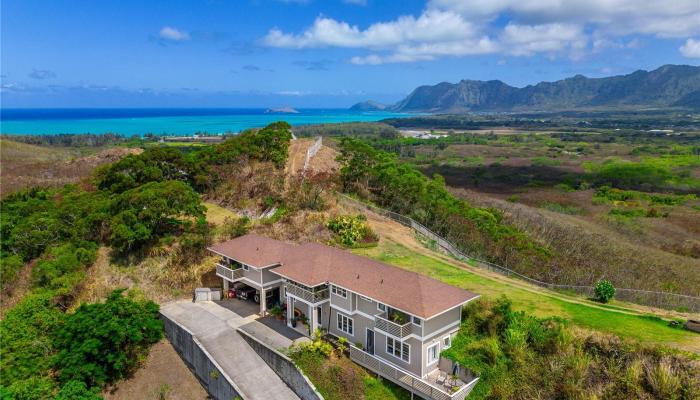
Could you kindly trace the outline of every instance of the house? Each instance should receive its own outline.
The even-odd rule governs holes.
[[[328,246],[315,243],[295,245],[256,235],[250,234],[213,246],[208,249],[221,257],[216,267],[217,275],[222,278],[225,291],[234,288],[242,293],[250,293],[253,289],[260,304],[260,312],[263,316],[272,304],[284,305],[287,324],[309,336],[318,328],[338,338],[345,337],[350,344],[350,356],[354,361],[423,397],[434,399],[464,399],[477,380],[469,371],[454,365],[448,360],[440,357],[441,351],[449,347],[460,326],[462,307],[479,296],[428,277]]]

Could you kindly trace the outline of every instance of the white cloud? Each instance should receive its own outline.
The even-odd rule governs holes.
[[[700,40],[696,40],[691,38],[689,38],[679,49],[681,53],[684,57],[691,58],[700,58]]]
[[[358,26],[321,16],[316,19],[311,27],[299,34],[287,34],[276,28],[271,29],[263,40],[264,44],[273,47],[293,48],[338,47],[381,49],[408,43],[438,42],[462,39],[473,35],[475,31],[472,25],[457,14],[451,12],[435,11],[426,11],[417,18],[410,16],[401,16],[396,21],[375,23],[371,25],[365,30],[361,30]]]
[[[188,32],[179,30],[175,28],[168,26],[164,26],[159,32],[159,37],[162,39],[172,41],[185,41],[190,39],[190,36]]]
[[[669,2],[654,0],[649,1],[629,0],[493,0],[489,1],[473,0],[431,0],[427,8],[452,10],[466,17],[477,18],[494,18],[502,14],[507,14],[520,23],[538,24],[545,23],[579,23],[590,24],[603,31],[620,35],[639,33],[651,34],[661,37],[686,37],[697,33],[700,19],[700,3],[696,0],[676,0]]]
[[[552,57],[568,57],[575,60],[584,57],[587,53],[603,51],[607,49],[630,49],[639,47],[638,35],[650,35],[664,38],[693,36],[697,34],[700,17],[700,0],[676,0],[672,5],[659,1],[641,2],[634,0],[431,0],[419,16],[400,16],[391,21],[377,22],[364,28],[325,16],[319,16],[310,27],[298,33],[284,32],[276,28],[271,29],[261,42],[267,46],[295,49],[333,47],[363,49],[369,53],[352,57],[351,62],[355,64],[376,64],[430,60],[447,56],[462,56],[493,53],[510,56],[528,56],[543,54]],[[698,41],[690,40],[682,47],[690,49]]]

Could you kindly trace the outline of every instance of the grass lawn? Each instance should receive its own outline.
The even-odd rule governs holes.
[[[553,295],[546,295],[529,291],[494,279],[478,275],[438,259],[420,254],[401,245],[387,240],[381,240],[380,245],[374,248],[352,250],[357,254],[366,256],[416,272],[427,275],[444,282],[492,298],[505,294],[511,299],[516,310],[522,310],[540,317],[555,316],[563,317],[579,326],[613,334],[647,343],[655,343],[700,352],[700,335],[682,329],[670,327],[667,322],[652,315],[634,315],[617,312],[614,306],[609,308],[569,302]]]
[[[229,210],[210,202],[205,202],[204,204],[207,209],[206,214],[206,218],[208,222],[213,223],[217,225],[221,225],[224,221],[227,216],[235,220],[239,217],[233,212]]]

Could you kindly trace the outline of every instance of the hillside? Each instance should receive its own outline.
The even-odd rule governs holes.
[[[413,111],[451,113],[474,111],[556,111],[582,109],[623,109],[645,107],[661,108],[680,107],[700,109],[700,67],[684,65],[665,65],[652,71],[639,70],[630,74],[601,78],[590,78],[580,75],[553,82],[543,82],[521,88],[514,87],[498,80],[485,81],[471,80],[463,80],[455,84],[444,82],[431,86],[422,86],[417,88],[404,99],[393,105],[387,106],[374,102],[357,103],[352,109],[373,110]]]

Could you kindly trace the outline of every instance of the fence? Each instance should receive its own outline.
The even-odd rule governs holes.
[[[320,149],[322,145],[322,137],[319,137],[316,141],[307,151],[303,168],[303,171],[306,171],[308,169],[309,163],[312,157],[316,155],[316,154]]]
[[[572,291],[584,296],[593,297],[595,287],[582,285],[567,285],[544,282],[524,275],[505,267],[486,261],[465,255],[461,250],[446,239],[438,235],[423,225],[411,218],[358,200],[341,193],[339,197],[352,204],[367,209],[396,221],[412,229],[421,235],[435,242],[438,247],[459,260],[467,262],[478,267],[510,277],[516,277],[538,286],[552,290],[567,291]],[[659,292],[636,289],[616,288],[616,299],[656,307],[671,309],[683,309],[695,312],[700,312],[700,297],[664,292]]]

